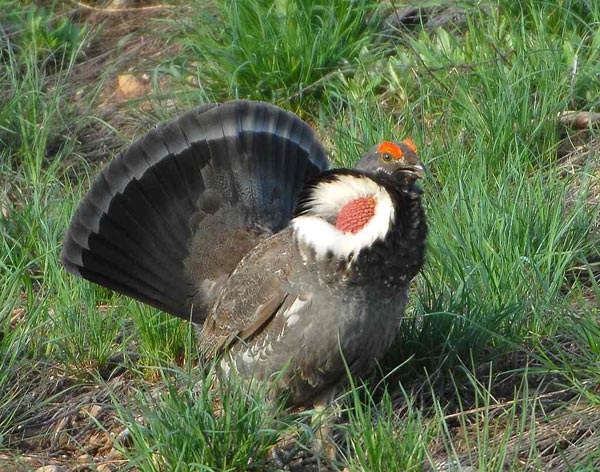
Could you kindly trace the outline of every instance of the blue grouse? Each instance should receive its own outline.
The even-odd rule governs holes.
[[[200,347],[208,360],[221,355],[223,365],[244,377],[277,378],[276,391],[286,395],[290,405],[323,404],[337,391],[347,378],[346,365],[355,376],[365,376],[384,354],[397,334],[408,298],[409,285],[424,263],[427,226],[421,202],[422,191],[415,181],[424,176],[413,141],[383,142],[372,149],[351,169],[329,169],[325,151],[309,126],[297,116],[266,103],[241,100],[202,106],[158,126],[116,156],[100,173],[76,210],[66,236],[61,256],[65,268],[70,272],[189,321],[198,326]]]

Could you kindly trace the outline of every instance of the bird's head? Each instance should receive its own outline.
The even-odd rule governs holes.
[[[301,251],[306,255],[305,247],[314,253],[316,260],[329,261],[334,264],[346,260],[350,266],[357,261],[372,261],[376,252],[386,260],[385,265],[389,270],[378,267],[377,271],[384,275],[398,270],[407,260],[406,247],[415,247],[414,267],[421,268],[426,234],[426,225],[421,204],[422,189],[415,182],[424,177],[424,168],[417,156],[416,147],[410,138],[400,142],[386,141],[372,148],[352,169],[333,169],[320,174],[304,188],[300,195],[295,218],[291,221],[295,236],[300,244]]]
[[[385,141],[371,148],[358,162],[353,169],[364,171],[373,174],[382,174],[392,178],[402,185],[409,185],[415,182],[416,180],[424,177],[424,168],[417,155],[417,149],[413,141],[409,138],[399,142]]]

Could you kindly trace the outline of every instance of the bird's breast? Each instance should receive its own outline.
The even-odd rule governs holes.
[[[286,310],[279,314],[279,330],[268,334],[260,342],[244,347],[235,355],[234,363],[238,372],[245,376],[254,376],[265,379],[272,378],[276,372],[285,372],[280,377],[278,389],[291,395],[293,403],[297,404],[309,401],[329,386],[344,382],[347,378],[346,365],[354,376],[366,375],[385,352],[397,333],[406,303],[405,293],[394,297],[373,299],[365,293],[332,292],[325,287],[321,287],[303,299],[297,298]]]

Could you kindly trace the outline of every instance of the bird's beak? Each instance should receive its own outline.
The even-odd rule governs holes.
[[[415,165],[409,166],[404,166],[394,171],[393,175],[402,174],[406,174],[416,179],[421,179],[425,177],[425,170],[423,166],[419,164]]]

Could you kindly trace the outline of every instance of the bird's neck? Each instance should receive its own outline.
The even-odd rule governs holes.
[[[421,199],[421,193],[411,188],[400,188],[394,197],[395,203],[395,218],[389,232],[384,239],[377,241],[359,253],[354,264],[352,279],[360,283],[368,279],[376,281],[388,288],[396,288],[407,285],[416,275],[424,264],[427,232],[427,227]]]
[[[357,232],[342,232],[330,222],[314,217],[303,217],[296,219],[294,235],[297,247],[305,263],[314,268],[322,282],[331,281],[335,283],[343,282],[350,285],[362,284],[371,286],[375,284],[385,290],[406,286],[422,267],[425,255],[426,223],[421,201],[421,192],[411,186],[393,187],[390,193],[392,208],[382,222],[386,227],[386,231],[381,233],[367,227]],[[364,238],[360,231],[366,231]]]

